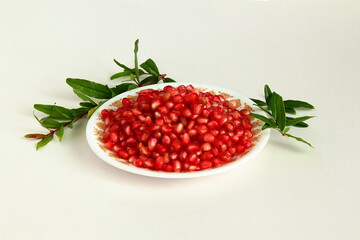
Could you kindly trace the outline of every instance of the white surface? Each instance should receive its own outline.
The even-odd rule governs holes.
[[[233,1],[229,0],[217,1],[29,1],[3,0],[0,4],[0,67],[2,115],[1,121],[0,202],[0,239],[54,240],[61,239],[232,239],[315,240],[360,239],[360,156],[359,151],[360,1]],[[33,103],[55,103],[72,107],[78,101],[64,81],[66,77],[79,77],[107,83],[110,75],[118,70],[111,60],[115,57],[125,63],[132,64],[133,41],[140,37],[140,59],[153,58],[158,63],[160,70],[179,81],[193,81],[231,88],[249,97],[261,97],[263,84],[267,83],[285,97],[299,98],[313,103],[317,108],[313,113],[319,117],[309,121],[311,128],[293,132],[309,140],[316,147],[315,151],[293,140],[286,140],[274,133],[265,149],[252,161],[225,173],[202,178],[177,180],[148,178],[121,171],[101,161],[90,150],[85,139],[85,122],[81,122],[73,131],[66,131],[62,144],[54,142],[36,153],[33,142],[22,138],[25,133],[42,131],[32,116]]]
[[[128,161],[124,159],[119,160],[119,158],[109,155],[110,151],[104,151],[104,147],[105,145],[98,140],[99,136],[94,133],[101,130],[97,125],[104,122],[99,117],[103,109],[109,109],[111,108],[116,109],[116,107],[110,107],[114,102],[130,95],[136,96],[139,91],[145,89],[161,89],[168,85],[177,86],[184,84],[185,86],[192,83],[182,83],[178,82],[176,83],[165,83],[141,87],[141,88],[134,89],[118,95],[101,105],[94,113],[89,120],[86,127],[86,138],[90,147],[95,154],[104,161],[113,166],[129,172],[146,176],[162,178],[185,178],[202,177],[224,172],[245,163],[249,160],[253,158],[265,147],[270,135],[270,128],[253,137],[257,136],[258,140],[253,142],[255,144],[249,149],[247,149],[246,154],[240,157],[236,160],[217,168],[208,169],[200,171],[188,172],[171,172],[148,170],[150,169],[136,167],[131,164],[123,164]],[[234,91],[216,86],[205,84],[196,83],[193,87],[197,88],[208,89],[205,91],[213,91],[217,94],[225,93],[234,97],[228,99],[228,100],[235,99],[239,99],[241,103],[239,110],[244,108],[245,104],[252,106],[253,102],[248,98]],[[262,110],[253,108],[255,109],[254,113],[260,114],[264,115]],[[258,130],[262,127],[259,125]]]

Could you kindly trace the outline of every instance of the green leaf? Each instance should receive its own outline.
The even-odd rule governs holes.
[[[290,127],[285,127],[284,132],[285,135],[290,129]]]
[[[139,65],[146,71],[151,74],[155,76],[159,76],[159,71],[155,63],[152,59],[148,59],[143,63]]]
[[[170,78],[164,78],[163,81],[165,83],[172,82],[176,82],[176,81]]]
[[[138,48],[138,44],[139,40],[138,38],[135,42],[134,53],[135,70],[136,80],[137,78],[137,83],[139,83],[140,82],[139,75],[138,56],[137,58]]]
[[[79,105],[86,108],[87,109],[89,109],[94,107],[98,104],[94,104],[89,102],[80,102]]]
[[[275,119],[280,130],[283,131],[286,125],[286,119],[285,108],[284,103],[282,97],[275,92],[274,91],[271,97],[270,104],[270,105],[273,115],[274,119]]]
[[[287,108],[285,105],[285,112],[291,114],[295,115],[296,114],[296,110],[293,108]]]
[[[127,71],[131,71],[131,69],[125,65],[120,63],[115,59],[112,60],[116,63],[116,64],[122,68]]]
[[[296,140],[306,144],[311,147],[314,148],[310,143],[301,138],[291,135],[286,133],[285,135],[292,138],[296,139]]]
[[[42,138],[42,140],[38,142],[36,146],[36,150],[40,149],[40,148],[45,146],[46,145],[53,139],[53,135],[47,135],[49,136],[44,136],[46,137]]]
[[[93,82],[88,80],[68,78],[69,79],[66,79],[67,84],[71,86],[74,89],[81,93],[90,97],[96,98],[99,99],[107,99],[111,98],[111,92],[108,86]]]
[[[70,109],[65,108],[60,106],[52,105],[35,104],[34,107],[35,109],[44,113],[47,114],[53,118],[57,119],[66,120],[72,119],[76,114],[76,112]]]
[[[257,114],[253,113],[250,113],[250,117],[251,116],[258,119],[267,124],[272,128],[276,128],[277,126],[273,119],[268,118],[262,115]]]
[[[91,103],[96,105],[96,103],[89,97],[83,94],[79,91],[77,89],[73,89],[73,92],[81,99],[85,101],[87,101]]]
[[[304,128],[308,127],[309,125],[307,123],[303,122],[299,122],[299,123],[293,125],[293,127]]]
[[[257,99],[249,98],[259,106],[266,106],[267,105],[264,101]]]
[[[120,72],[115,74],[110,77],[111,80],[116,79],[121,77],[125,77],[130,75],[131,73],[131,71],[122,71],[124,72]]]
[[[301,108],[314,109],[314,106],[306,102],[298,100],[286,100],[284,101],[285,107],[290,108]]]
[[[269,106],[271,97],[272,97],[272,92],[269,86],[267,85],[265,85],[264,88],[264,92],[267,105]]]
[[[292,119],[288,121],[287,120],[286,126],[292,126],[298,123],[305,121],[314,117],[315,116],[302,116],[304,117],[300,117]]]
[[[158,83],[159,82],[159,78],[156,76],[150,75],[152,76],[147,77],[140,82],[141,85],[144,86]]]
[[[72,129],[73,127],[73,122],[72,122],[66,126],[69,128]]]
[[[64,128],[62,125],[58,131],[55,132],[57,133],[55,133],[61,143],[63,136],[64,132]]]
[[[65,124],[66,123],[55,121],[57,120],[52,119],[47,117],[48,118],[43,118],[41,121],[41,125],[46,128],[51,129],[55,129],[59,128]]]
[[[111,88],[112,93],[113,91],[114,96],[118,95],[127,91],[138,87],[136,84],[132,83],[122,83],[122,84],[115,86],[117,87]]]
[[[90,118],[93,114],[99,107],[100,106],[97,106],[93,108],[88,111],[87,118]]]

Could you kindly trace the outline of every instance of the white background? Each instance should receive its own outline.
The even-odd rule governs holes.
[[[92,1],[0,0],[0,58],[1,104],[2,112],[0,130],[1,155],[0,164],[0,240],[125,239],[272,239],[276,240],[301,239],[351,240],[360,238],[360,156],[359,152],[360,28],[360,1],[343,1],[230,1],[164,1]],[[54,104],[76,107],[78,100],[64,81],[68,77],[78,77],[109,84],[109,77],[119,69],[112,61],[113,57],[131,66],[133,59],[133,43],[139,37],[141,62],[151,57],[158,63],[160,71],[179,81],[212,84],[235,90],[246,96],[260,98],[264,84],[268,84],[286,98],[303,99],[315,105],[317,110],[305,114],[317,115],[308,129],[294,130],[292,134],[301,136],[313,144],[315,150],[292,140],[285,139],[273,132],[269,142],[263,151],[248,163],[222,174],[197,179],[171,180],[144,177],[124,172],[104,163],[91,152],[85,139],[86,120],[78,123],[74,130],[66,131],[62,144],[54,141],[39,151],[35,151],[35,142],[23,138],[23,134],[44,131],[32,117],[33,103]]]

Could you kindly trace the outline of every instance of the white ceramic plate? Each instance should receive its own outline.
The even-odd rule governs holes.
[[[86,133],[87,140],[90,147],[98,157],[107,163],[117,168],[133,173],[146,176],[164,178],[188,178],[206,176],[226,171],[235,167],[247,161],[252,158],[262,150],[266,144],[269,138],[270,130],[260,131],[261,125],[258,123],[254,123],[258,120],[253,119],[253,124],[258,127],[253,128],[254,136],[253,145],[241,156],[240,156],[235,160],[220,167],[193,172],[184,172],[184,173],[156,171],[143,168],[139,168],[127,163],[127,161],[111,155],[111,151],[107,150],[101,140],[101,135],[102,131],[101,126],[102,121],[100,115],[101,110],[106,109],[116,109],[116,107],[110,105],[116,101],[130,95],[137,95],[137,92],[144,89],[161,89],[168,85],[175,86],[191,84],[191,83],[165,83],[163,84],[159,84],[147,86],[131,90],[117,96],[109,100],[105,103],[92,115],[87,124]],[[248,98],[233,91],[219,87],[203,84],[192,84],[196,88],[206,89],[208,91],[213,91],[217,94],[227,94],[231,96],[229,99],[239,99],[241,103],[240,109],[246,105],[253,107],[253,102]],[[257,110],[254,109],[254,113],[263,114]]]

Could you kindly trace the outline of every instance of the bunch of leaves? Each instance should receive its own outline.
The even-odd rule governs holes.
[[[86,116],[90,118],[93,113],[105,102],[109,99],[124,92],[143,86],[154,84],[161,82],[175,82],[174,80],[159,72],[158,67],[152,59],[148,59],[139,66],[137,53],[139,40],[136,40],[134,50],[134,68],[131,68],[121,63],[114,59],[114,62],[124,70],[111,76],[110,80],[119,79],[123,81],[122,83],[111,88],[107,85],[83,79],[71,78],[66,79],[66,83],[73,89],[73,91],[81,100],[78,108],[73,108],[71,109],[55,105],[35,104],[34,106],[35,110],[39,111],[46,115],[46,116],[40,119],[34,114],[35,119],[39,122],[41,126],[47,129],[48,133],[44,134],[40,133],[33,133],[25,135],[25,137],[39,140],[36,146],[36,150],[48,144],[54,137],[55,134],[60,142],[63,137],[65,128],[73,128],[74,123]]]
[[[311,147],[313,147],[310,143],[299,137],[294,136],[288,133],[290,131],[291,127],[306,128],[309,126],[305,121],[307,121],[315,116],[304,116],[295,118],[287,116],[286,113],[290,114],[295,115],[297,109],[314,109],[314,106],[306,102],[298,100],[283,100],[282,96],[277,93],[272,91],[268,85],[264,86],[265,101],[257,99],[251,99],[255,104],[258,107],[268,115],[267,117],[256,113],[251,113],[250,115],[264,122],[262,129],[263,130],[270,128],[275,129],[283,135],[289,137],[306,144]]]

